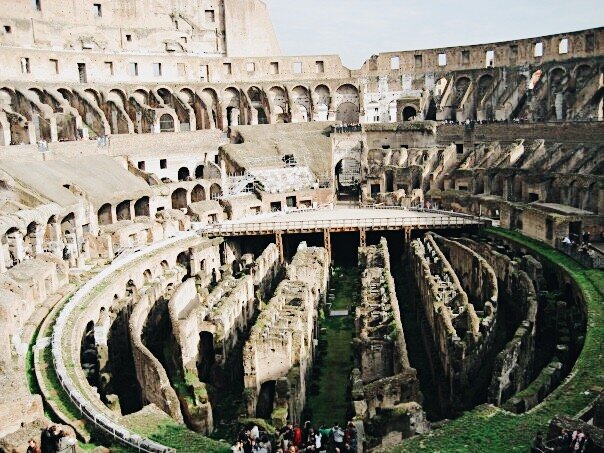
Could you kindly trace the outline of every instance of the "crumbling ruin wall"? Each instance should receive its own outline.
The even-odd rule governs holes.
[[[444,375],[448,397],[444,404],[454,410],[469,408],[486,385],[487,374],[484,369],[495,338],[495,329],[496,305],[491,302],[497,300],[497,282],[492,269],[488,271],[489,265],[482,259],[482,269],[483,289],[470,293],[475,301],[479,293],[487,302],[483,301],[484,311],[480,311],[481,319],[464,290],[455,270],[437,243],[438,240],[446,251],[456,249],[454,255],[461,254],[454,261],[460,261],[464,255],[471,262],[480,258],[474,252],[458,243],[452,243],[440,238],[436,239],[432,234],[426,234],[423,240],[413,240],[410,249],[410,260],[418,287],[422,306],[431,331],[429,333],[438,352],[440,366]]]
[[[360,305],[355,308],[355,362],[358,367],[354,369],[351,377],[353,405],[355,410],[355,419],[365,422],[365,430],[374,440],[367,446],[376,447],[380,441],[382,446],[387,446],[383,439],[398,440],[426,431],[428,426],[421,404],[423,397],[420,390],[416,370],[410,366],[395,288],[390,266],[390,257],[386,239],[382,238],[378,246],[359,247],[359,264],[362,269],[362,297]],[[387,427],[375,416],[386,410],[392,411]]]
[[[256,416],[256,408],[262,385],[270,381],[275,381],[275,394],[272,407],[273,411],[271,417],[275,425],[280,426],[288,419],[299,420],[303,409],[306,396],[306,379],[313,362],[316,336],[317,310],[320,302],[324,300],[329,277],[329,258],[325,248],[309,247],[302,243],[287,270],[286,277],[278,286],[273,296],[259,316],[251,332],[243,352],[245,393],[249,415]]]
[[[135,302],[129,321],[130,337],[137,378],[141,387],[144,402],[153,403],[177,421],[182,422],[183,418],[180,408],[180,403],[177,395],[171,384],[165,369],[159,361],[143,343],[142,336],[144,326],[152,309],[158,298],[162,296],[155,291],[156,295],[149,292],[141,296],[139,300]],[[184,274],[183,270],[177,267],[176,271],[181,279]]]
[[[540,262],[532,262],[532,257],[523,257],[523,264],[495,250],[493,245],[462,238],[461,242],[482,256],[496,272],[501,293],[500,302],[500,308],[505,309],[508,315],[513,317],[512,323],[517,326],[512,339],[508,342],[503,350],[499,352],[495,360],[491,381],[488,392],[488,401],[496,405],[500,405],[529,384],[533,371],[533,365],[535,349],[536,323],[538,304],[534,281],[539,283],[543,278]],[[522,268],[533,268],[532,279]]]

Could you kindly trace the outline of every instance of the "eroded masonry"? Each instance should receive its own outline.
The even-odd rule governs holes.
[[[290,423],[318,427],[336,422],[355,433],[357,452],[382,448],[414,449],[414,435],[435,451],[463,444],[455,424],[463,412],[471,437],[485,432],[523,449],[535,428],[554,440],[563,428],[587,432],[594,448],[602,448],[601,321],[604,213],[604,28],[496,43],[376,54],[354,71],[343,66],[338,56],[282,56],[265,3],[259,0],[97,1],[18,0],[0,13],[0,408],[0,449],[20,452],[52,422],[87,445],[120,446],[148,452],[187,451],[227,452],[241,430],[256,425],[275,447],[280,445],[279,430]]]

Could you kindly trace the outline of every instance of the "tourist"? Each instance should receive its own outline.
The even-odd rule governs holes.
[[[545,445],[543,441],[543,437],[541,432],[537,432],[531,443],[531,453],[543,453],[547,451],[551,451],[552,449],[545,446]]]
[[[350,453],[356,453],[357,449],[357,430],[352,421],[349,421],[345,434],[345,440],[347,448]]]
[[[281,428],[280,432],[280,436],[282,437],[283,448],[285,451],[288,450],[289,445],[293,440],[293,426],[291,422],[288,422],[285,426]]]
[[[564,244],[570,245],[572,242],[568,236],[567,234],[563,239],[562,242]]]
[[[296,425],[293,431],[293,443],[298,449],[302,448],[303,440],[302,430],[299,425]]]
[[[55,453],[58,449],[59,430],[56,426],[52,425],[43,431],[41,437],[41,449],[42,453]]]
[[[588,231],[584,231],[583,234],[583,242],[585,245],[589,245],[590,239],[590,233]]]
[[[329,428],[323,425],[319,428],[319,434],[321,437],[321,444],[324,449],[327,449],[332,432],[333,431]]]
[[[579,452],[583,450],[584,445],[586,442],[586,437],[581,428],[576,429],[572,434],[571,441],[571,450],[575,452]]]
[[[231,448],[232,452],[235,453],[243,453],[243,443],[239,440],[237,440],[233,446]]]
[[[257,440],[259,437],[259,429],[257,425],[255,425],[251,428],[250,432],[250,436],[252,440]]]
[[[26,453],[41,453],[41,450],[34,439],[30,439],[28,442],[28,447],[26,451]]]
[[[339,426],[337,422],[335,422],[332,430],[333,440],[335,445],[336,451],[340,452],[340,453],[344,452],[344,438],[345,434],[343,430]]]

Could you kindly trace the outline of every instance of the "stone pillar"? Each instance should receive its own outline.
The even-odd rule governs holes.
[[[27,128],[29,139],[29,143],[31,144],[35,144],[37,143],[35,122],[31,121],[27,121]]]
[[[38,254],[43,253],[44,232],[43,230],[39,225],[36,231],[36,232],[32,234],[31,238],[33,247],[32,247],[34,255]]]
[[[21,262],[25,256],[25,250],[23,238],[22,234],[18,231],[13,232],[7,235],[7,239],[10,253],[12,252],[13,257],[17,262]]]
[[[57,117],[53,116],[47,121],[49,121],[50,133],[51,134],[50,139],[51,142],[57,142],[58,140],[58,130],[56,118]]]
[[[330,231],[329,229],[325,229],[323,233],[324,233],[324,248],[326,249],[329,259],[330,263],[332,258],[331,242]]]
[[[360,243],[359,241],[360,247],[366,247],[366,229],[364,228],[360,228],[359,232],[360,234]]]
[[[276,232],[275,235],[276,244],[279,252],[279,260],[280,264],[285,262],[284,250],[282,234],[281,232]]]

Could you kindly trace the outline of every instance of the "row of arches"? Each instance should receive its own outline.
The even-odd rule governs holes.
[[[104,203],[97,211],[97,219],[99,225],[110,225],[117,221],[132,220],[139,217],[151,217],[150,200],[149,196],[144,196],[136,200],[125,200],[114,206],[110,203]],[[173,190],[170,195],[170,203],[169,207],[172,209],[187,209],[190,203],[194,203],[209,200],[218,200],[222,195],[222,187],[216,183],[212,183],[207,190],[203,185],[199,184],[195,185],[190,191],[186,188],[180,187]]]

